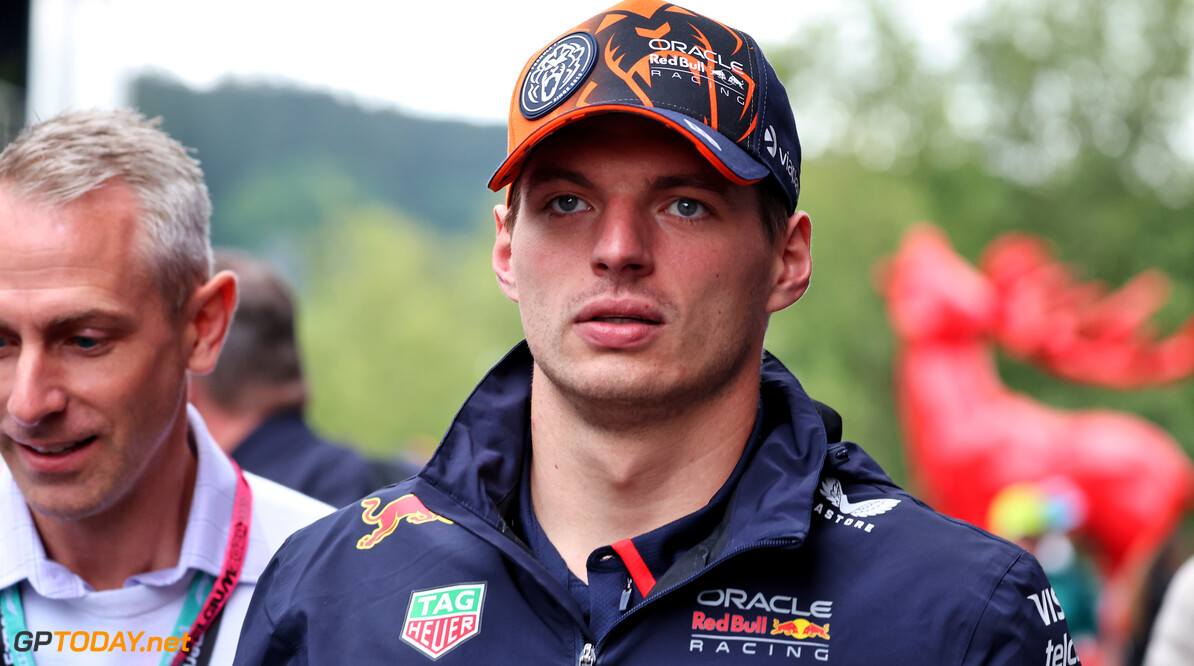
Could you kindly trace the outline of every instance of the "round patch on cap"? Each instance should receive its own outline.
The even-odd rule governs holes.
[[[534,120],[548,113],[569,97],[592,70],[597,58],[597,44],[593,36],[584,32],[576,32],[560,39],[543,51],[530,67],[523,83],[519,99],[520,112],[527,120]]]

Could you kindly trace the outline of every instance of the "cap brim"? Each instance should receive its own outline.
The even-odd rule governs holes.
[[[755,183],[767,177],[771,173],[767,166],[757,161],[727,137],[710,127],[684,114],[660,108],[618,104],[601,104],[573,109],[554,118],[533,132],[513,149],[488,182],[489,189],[497,191],[513,182],[518,176],[529,153],[538,143],[563,127],[589,117],[613,113],[629,113],[651,118],[674,130],[689,140],[700,154],[725,177],[732,182],[743,185]]]

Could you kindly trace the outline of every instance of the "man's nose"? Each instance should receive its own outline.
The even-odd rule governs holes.
[[[35,427],[49,416],[64,410],[66,406],[66,393],[60,385],[53,373],[50,362],[42,352],[25,349],[18,357],[6,406],[8,412],[21,427]]]
[[[649,217],[628,204],[616,202],[608,207],[601,217],[591,257],[591,265],[595,274],[602,277],[609,276],[629,275],[640,276],[653,272],[653,255],[652,248],[655,230]]]

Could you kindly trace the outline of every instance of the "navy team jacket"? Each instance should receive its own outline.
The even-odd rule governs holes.
[[[528,423],[531,358],[524,342],[492,370],[461,409],[432,460],[419,476],[383,489],[295,534],[279,551],[260,580],[243,628],[235,664],[650,664],[829,664],[930,666],[960,664],[1079,664],[1059,603],[1038,563],[1024,550],[972,526],[937,513],[896,486],[860,447],[848,442],[830,448],[813,403],[779,361],[767,355],[762,373],[758,442],[718,526],[657,579],[646,598],[636,598],[603,636],[593,636],[570,592],[535,559],[507,523],[519,484]]]

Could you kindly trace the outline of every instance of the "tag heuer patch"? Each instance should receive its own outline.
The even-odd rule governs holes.
[[[457,585],[413,592],[411,596],[402,630],[402,639],[433,660],[480,632],[480,624],[486,584],[482,582]]]

